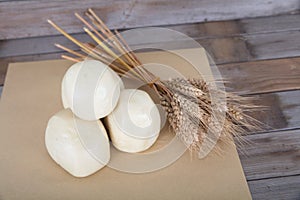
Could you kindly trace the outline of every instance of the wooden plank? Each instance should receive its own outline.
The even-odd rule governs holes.
[[[300,24],[300,18],[299,11],[292,15],[283,15],[277,16],[265,17],[257,19],[258,18],[243,19],[239,20],[239,25],[242,26],[242,30],[244,30],[244,33],[252,34],[265,33],[270,33],[281,32],[289,30],[289,31],[294,30],[299,30]]]
[[[251,193],[254,200],[268,199],[269,200],[273,199],[292,200],[296,200],[300,199],[300,191],[299,187],[300,183],[300,175],[296,176],[292,176],[276,178],[268,179],[261,180],[251,181],[248,182]]]
[[[300,93],[298,89],[297,91],[293,92],[288,92],[278,93],[278,97],[280,102],[281,102],[281,109],[283,114],[287,120],[287,127],[292,127],[297,128],[299,127],[300,119]]]
[[[197,39],[195,40],[201,45],[207,49],[207,51],[211,53],[217,64],[247,61],[251,61],[265,59],[270,59],[300,56],[300,40],[298,40],[300,33],[299,31],[292,31],[290,32],[285,32],[245,36],[238,36],[221,38]],[[26,39],[0,42],[0,49],[4,49],[0,53],[0,58],[23,55],[50,53],[62,52],[53,46],[54,43],[60,43],[69,46],[75,50],[79,49],[61,36],[56,36],[54,37]],[[169,46],[175,49],[184,47],[188,48],[189,44],[182,41],[170,41],[164,43],[160,41],[160,46]],[[78,35],[78,38],[82,38],[82,41],[91,41],[84,35]],[[144,48],[143,44],[133,45],[138,48]]]
[[[198,23],[175,25],[164,26],[164,27],[181,32],[193,38],[210,38],[230,36],[236,36],[257,34],[268,33],[272,33],[288,31],[299,30],[300,28],[300,15],[298,11],[292,14],[275,16],[244,19],[225,21]]]
[[[300,89],[300,56],[295,58],[279,59],[248,62],[219,65],[219,69],[223,77],[228,81],[227,86],[232,89],[232,91],[250,94],[275,92],[287,90],[291,90]]]
[[[274,33],[266,34],[252,35],[246,37],[248,49],[250,50],[251,54],[254,60],[280,58],[288,57],[299,56],[300,50],[300,31],[289,31],[291,32],[286,32]]]
[[[44,37],[37,37],[20,39],[12,40],[6,40],[0,41],[0,58],[29,55],[42,54],[51,53],[64,52],[54,46],[55,43],[58,43],[67,46],[72,49],[76,50],[80,49],[78,47],[61,35],[56,35],[58,36]],[[72,36],[81,41],[92,42],[90,38],[87,34],[73,34]]]
[[[221,37],[211,38],[193,38],[208,51],[217,64],[221,64],[237,62],[256,61],[256,60],[271,59],[300,56],[300,29],[295,31],[289,31],[273,33],[266,33],[250,35],[245,34],[240,36]],[[168,42],[166,39],[154,41],[153,43],[157,42],[158,47],[162,48],[167,46],[170,49],[188,48],[195,47],[188,40],[181,38],[180,39],[176,38],[177,39],[170,38]],[[138,39],[134,38],[137,40],[131,46],[135,48],[142,49],[147,45],[152,42],[147,41],[143,43],[146,38],[142,38]]]
[[[196,22],[238,19],[250,17],[266,16],[275,15],[292,12],[298,10],[300,6],[298,0],[286,0],[288,1],[276,0],[262,1],[256,0],[250,1],[242,0],[231,0],[215,1],[205,0],[199,1],[195,0],[185,1],[180,1],[164,0],[158,1],[154,0],[140,1],[125,0],[123,1],[116,0],[112,1],[100,1],[88,0],[83,3],[79,0],[69,0],[65,1],[15,1],[11,2],[9,1],[0,3],[0,19],[10,19],[8,20],[2,20],[0,26],[0,39],[7,39],[40,36],[56,34],[57,33],[44,22],[49,18],[64,26],[69,33],[77,33],[81,32],[81,28],[78,22],[73,16],[74,10],[81,13],[92,6],[95,10],[111,28],[127,28],[173,24],[192,23]]]
[[[250,35],[247,34],[239,36],[222,37],[210,38],[193,38],[208,51],[217,64],[221,64],[237,62],[256,61],[256,60],[271,59],[300,56],[300,29],[295,31],[289,31],[273,33],[266,33]],[[164,39],[152,42],[158,44],[162,48],[167,46],[170,49],[189,48],[193,47],[189,41],[190,40],[182,40],[183,38],[177,39],[170,38],[168,42],[165,35]],[[135,48],[142,49],[151,42],[147,41],[143,43],[146,38],[141,38],[135,40],[132,46]]]
[[[267,44],[271,44],[275,43],[275,49],[280,45],[276,45],[276,41],[280,40],[283,43],[287,43],[286,34],[291,34],[296,38],[298,37],[297,32],[300,28],[300,14],[294,15],[286,15],[271,17],[230,21],[219,22],[201,23],[166,26],[165,27],[185,34],[197,40],[205,45],[207,43],[221,43],[217,40],[210,40],[206,42],[206,40],[216,38],[216,37],[221,38],[229,43],[232,39],[246,44],[243,45],[248,45],[245,41],[249,40],[249,45],[255,47],[260,46],[260,42],[265,42],[265,37],[270,38],[276,37],[275,42],[271,41]],[[13,40],[6,40],[0,41],[0,57],[5,57],[36,54],[59,52],[59,50],[52,45],[55,43],[61,43],[75,49],[77,48],[60,35],[55,36],[29,38]],[[179,38],[173,38],[169,36],[162,37],[157,37],[157,43],[166,42],[175,42],[173,41]],[[74,34],[73,36],[82,41],[90,41],[89,37],[85,34],[81,33],[79,34]],[[285,31],[289,31],[289,33],[282,33],[274,36],[266,33],[274,33],[283,32]],[[142,37],[141,41],[136,41],[137,44],[141,44],[146,40]],[[299,44],[296,40],[291,42],[293,42],[291,47]],[[284,47],[290,48],[290,43]],[[264,33],[266,35],[257,35],[259,33]],[[234,43],[230,46],[234,47]],[[282,49],[282,51],[286,51],[286,49]],[[264,54],[264,52],[258,52]]]
[[[298,29],[293,31],[271,33],[267,33],[250,35],[248,34],[237,36],[231,36],[208,38],[202,37],[194,39],[207,49],[207,51],[211,53],[217,64],[224,63],[251,61],[258,60],[300,56],[300,33]],[[45,37],[37,38],[0,41],[0,58],[15,56],[62,52],[61,50],[54,47],[53,43],[60,43],[70,47],[75,50],[79,49],[62,36],[53,36],[51,37]],[[173,38],[160,38],[164,41],[156,40],[162,46],[168,46],[174,49],[178,48],[189,47],[189,43],[180,40],[178,41]],[[74,36],[81,40],[89,42],[91,40],[84,34],[79,34]],[[144,47],[142,41],[137,40],[133,46],[140,48]],[[230,32],[225,30],[224,32],[219,32],[226,34]]]
[[[165,27],[173,30],[178,31],[191,37],[195,39],[203,39],[219,37],[238,36],[245,34],[252,34],[298,30],[300,29],[300,13],[295,15],[285,15],[268,17],[262,18],[238,20],[234,21],[211,22],[205,23],[200,23],[177,25],[165,26]],[[4,57],[24,55],[47,53],[58,51],[58,49],[54,48],[52,44],[56,43],[60,43],[66,45],[71,45],[64,37],[59,35],[59,36],[40,37],[20,39],[16,40],[8,40],[0,41],[0,49],[3,49],[0,53],[0,57]],[[78,34],[73,34],[73,36],[82,41],[89,41],[89,37],[82,33]],[[169,38],[169,41],[175,40],[173,38]],[[72,44],[70,48],[75,48]]]
[[[299,101],[300,97],[300,90],[295,90],[293,91],[277,92],[266,94],[254,95],[258,98],[257,103],[259,105],[265,106],[267,109],[263,111],[258,111],[250,114],[258,120],[267,125],[266,130],[287,130],[291,129],[300,128],[300,117],[299,113],[300,103]]]
[[[61,51],[53,46],[54,43],[59,43],[68,46],[74,50],[78,48],[61,35],[56,35],[57,36],[27,38],[12,40],[6,40],[0,41],[0,58],[15,56],[48,53],[52,53]],[[241,32],[240,27],[235,21],[229,21],[225,22],[216,22],[196,24],[169,26],[165,27],[177,31],[179,31],[195,39],[202,39],[201,43],[216,43],[217,41],[206,42],[206,40],[210,38],[221,37],[227,36],[236,35]],[[177,38],[173,38],[169,36],[162,37],[156,37],[156,43],[169,42],[174,42]],[[78,34],[73,34],[72,36],[81,41],[91,41],[89,37],[83,33]],[[135,44],[143,44],[147,38],[141,38],[141,40],[136,39]],[[227,43],[233,40],[228,39]],[[181,43],[179,46],[183,44]]]
[[[186,24],[172,25],[162,26],[162,27],[174,30],[174,31],[178,31],[192,38],[198,39],[203,38],[212,38],[230,36],[240,35],[244,33],[245,31],[240,20],[232,20],[228,21],[206,22]],[[271,21],[272,17],[266,17]],[[263,18],[256,18],[257,20],[261,20]]]
[[[247,180],[254,180],[267,178],[287,176],[300,174],[300,129],[296,130],[265,133],[243,136],[243,137],[251,143],[245,145],[240,148],[240,157]]]
[[[206,50],[211,56],[216,64],[222,64],[235,62],[239,62],[252,60],[252,58],[250,54],[246,42],[245,44],[245,39],[241,37],[232,37],[230,38],[226,38],[206,39],[208,40],[204,39],[197,40],[198,43],[203,46]]]
[[[229,21],[214,22],[177,25],[171,25],[164,27],[176,31],[178,31],[195,39],[205,39],[218,37],[222,37],[248,35],[262,33],[270,33],[296,30],[300,30],[300,14],[296,14],[292,15],[285,15],[268,17],[260,18]],[[56,36],[28,38],[15,40],[8,40],[0,41],[0,50],[1,48],[0,57],[4,57],[35,54],[48,53],[58,51],[52,45],[54,42],[69,45],[69,44],[64,37],[55,35]],[[89,41],[89,38],[83,33],[78,34],[73,34],[73,36],[82,41]],[[169,38],[168,41],[174,40],[174,38]]]

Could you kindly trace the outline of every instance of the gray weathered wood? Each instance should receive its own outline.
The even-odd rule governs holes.
[[[251,117],[252,116],[266,125],[263,129],[270,130],[286,130],[291,129],[300,128],[300,117],[299,113],[300,103],[299,101],[300,97],[300,90],[293,90],[295,91],[277,92],[272,92],[274,93],[256,95],[253,97],[257,97],[257,104],[266,107],[266,109],[251,113]]]
[[[250,61],[265,59],[270,59],[279,58],[300,56],[300,26],[298,30],[296,30],[272,33],[252,34],[247,34],[236,36],[236,34],[230,36],[209,38],[202,37],[198,38],[193,38],[208,50],[218,64],[222,63],[226,63]],[[37,38],[0,41],[0,58],[15,56],[26,55],[61,52],[61,50],[53,46],[54,43],[60,43],[69,47],[75,50],[78,48],[62,36],[54,36],[50,37],[45,37]],[[158,41],[162,47],[168,46],[172,48],[178,48],[189,47],[188,43],[180,41],[176,41],[169,37],[169,41]],[[84,34],[79,34],[74,36],[83,41],[87,42],[92,41]],[[137,45],[133,45],[138,48],[143,48],[144,46],[140,41],[136,41]],[[228,34],[231,31],[225,31],[220,33]],[[194,35],[191,32],[190,35]]]
[[[258,60],[300,56],[300,40],[298,40],[300,33],[299,31],[293,31],[289,32],[283,32],[272,34],[261,34],[253,36],[238,36],[222,38],[196,39],[213,57],[218,64],[223,63],[241,62]],[[44,39],[36,38],[29,40],[20,40],[0,42],[0,48],[4,50],[0,54],[0,58],[23,55],[63,52],[61,50],[54,47],[53,43],[60,43],[68,46],[75,50],[79,49],[61,36],[55,36],[57,37],[43,38]],[[184,42],[179,42],[171,41],[166,43],[161,43],[162,48],[167,45],[174,49],[182,47],[188,48]],[[80,35],[83,41],[91,41],[84,35]],[[141,44],[137,45],[134,47],[141,48],[145,47]]]
[[[291,90],[300,89],[300,56],[295,58],[277,59],[272,60],[268,60],[249,62],[236,63],[232,64],[219,65],[219,69],[221,73],[224,78],[229,80],[227,86],[234,91],[239,91],[244,92],[248,94],[263,93],[276,92],[286,90]]]
[[[224,21],[211,22],[199,23],[185,24],[164,26],[174,30],[179,31],[193,38],[209,38],[229,36],[234,36],[254,34],[269,33],[282,32],[286,31],[299,30],[300,26],[300,16],[299,12],[295,12],[297,13],[284,15],[265,17],[249,18],[236,20]]]
[[[67,46],[70,48],[75,50],[79,48],[66,39],[64,36],[60,35],[59,36],[43,37],[26,38],[22,39],[10,40],[6,40],[0,41],[0,58],[10,57],[15,56],[31,55],[38,54],[53,53],[60,52],[64,52],[53,45],[56,43]],[[75,34],[71,36],[73,36],[79,40],[82,41],[91,42],[91,40],[89,36],[85,34]]]
[[[247,19],[235,21],[214,22],[166,26],[166,27],[183,33],[197,40],[205,46],[207,44],[211,45],[212,53],[219,50],[217,44],[225,43],[231,47],[238,48],[241,44],[251,47],[252,53],[255,56],[249,54],[245,49],[238,49],[245,55],[242,59],[252,58],[250,57],[270,58],[270,54],[273,58],[280,53],[278,52],[283,52],[289,56],[297,54],[298,56],[297,48],[299,44],[297,31],[300,30],[300,14],[294,15],[285,15],[281,16],[252,19]],[[11,40],[6,40],[0,41],[0,57],[5,57],[25,55],[60,52],[61,51],[53,46],[54,43],[60,43],[74,49],[78,48],[61,35],[56,36],[40,37]],[[87,34],[76,34],[73,36],[82,41],[91,41]],[[163,38],[157,37],[158,42],[164,42],[169,41],[174,43],[175,38],[167,37]],[[268,41],[267,45],[263,45],[265,42],[265,37],[272,41]],[[217,54],[223,55],[228,49],[225,50]],[[231,62],[232,58],[224,59],[223,60]],[[140,44],[144,41],[135,41]],[[277,50],[274,55],[274,49]],[[235,54],[233,58],[237,57]],[[273,44],[272,48],[269,47]]]
[[[270,59],[300,56],[300,29],[295,31],[289,31],[273,33],[268,33],[249,35],[245,35],[228,37],[206,38],[194,38],[197,42],[205,48],[209,52],[216,63],[221,64],[237,62],[256,61],[254,60]],[[171,37],[170,41],[157,41],[156,47],[164,48],[166,46],[170,49],[190,48],[193,47],[189,41],[190,40],[174,40],[173,41]],[[134,48],[143,49],[148,43],[142,43],[142,39],[135,41],[137,42],[130,46]]]
[[[271,33],[280,32],[288,30],[299,30],[300,24],[300,17],[299,12],[298,14],[290,15],[284,15],[267,17],[257,18],[243,19],[239,20],[239,26],[240,24],[242,26],[242,30],[244,30],[244,33],[256,34],[261,33]]]
[[[279,178],[265,179],[261,180],[251,181],[248,182],[252,196],[253,200],[280,200],[299,200],[300,198],[300,175],[296,176],[280,177]]]
[[[248,48],[251,53],[252,57],[256,59],[264,59],[281,58],[288,57],[299,56],[300,48],[300,32],[299,30],[297,31],[285,32],[266,34],[252,35],[245,38],[247,40]]]
[[[163,0],[159,1],[152,0],[142,1],[132,1],[128,0],[122,1],[106,1],[102,0],[100,1],[88,0],[84,2],[78,0],[66,1],[26,1],[0,2],[0,17],[1,21],[0,28],[0,39],[4,39],[51,35],[57,33],[45,23],[47,18],[53,19],[59,24],[64,26],[68,32],[73,33],[81,32],[80,23],[74,18],[72,13],[76,11],[81,13],[92,6],[95,10],[111,28],[128,28],[146,26],[152,26],[174,24],[190,23],[208,21],[224,20],[245,18],[247,17],[268,16],[297,11],[300,6],[298,0],[286,0],[288,1],[276,0],[263,1],[255,0],[251,1],[241,0],[209,1],[211,0],[196,1],[198,0],[182,1]]]
[[[300,130],[292,130],[290,131],[271,132],[267,133],[250,135],[243,137],[250,142],[249,143],[240,148],[240,157],[247,180],[252,180],[275,177],[285,176],[296,175],[300,174]]]
[[[281,103],[282,112],[283,114],[287,120],[287,127],[299,127],[300,119],[300,93],[298,89],[297,91],[293,92],[289,92],[277,93],[278,95],[279,100]]]
[[[203,39],[219,37],[232,36],[249,35],[263,33],[270,33],[287,31],[298,30],[300,29],[300,14],[294,14],[292,15],[284,15],[251,19],[247,19],[228,21],[224,21],[203,23],[199,23],[176,25],[170,25],[165,27],[185,34],[192,38],[197,39],[203,38]],[[53,46],[49,44],[58,43],[67,44],[65,38],[61,36],[50,36],[48,37],[44,37],[28,38],[16,40],[8,40],[0,41],[0,48],[2,49],[0,57],[4,57],[16,55],[25,55],[41,53],[49,53],[53,51]],[[84,41],[89,39],[85,34],[79,33],[81,34],[74,34],[75,37]],[[168,40],[174,40],[172,37]]]

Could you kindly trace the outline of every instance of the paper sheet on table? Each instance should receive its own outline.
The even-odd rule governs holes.
[[[44,134],[48,119],[62,108],[60,96],[60,86],[63,75],[72,62],[59,60],[10,64],[7,75],[0,105],[0,157],[1,161],[0,168],[0,199],[79,199],[173,199],[230,199],[252,199],[249,191],[236,149],[233,145],[222,146],[224,153],[220,156],[213,153],[203,159],[192,159],[187,151],[180,159],[168,167],[151,173],[141,174],[132,174],[120,172],[107,167],[86,178],[74,178],[54,162],[47,153],[44,142]],[[195,76],[188,63],[164,52],[152,52],[139,54],[144,63],[149,62],[164,63],[177,69],[189,76]],[[190,57],[202,68],[207,75],[211,75],[205,53],[196,49],[187,49],[177,51]],[[162,136],[156,145],[164,144],[164,137]],[[172,133],[162,133],[167,135]]]

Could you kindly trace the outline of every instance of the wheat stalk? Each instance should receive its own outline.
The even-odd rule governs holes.
[[[62,55],[62,58],[75,62],[79,62],[87,58],[96,59],[101,61],[108,65],[121,76],[126,75],[127,77],[139,80],[149,85],[153,88],[160,99],[160,103],[166,112],[169,123],[175,133],[186,145],[190,150],[199,152],[204,142],[210,145],[214,146],[215,140],[219,138],[218,132],[222,129],[220,140],[226,141],[233,136],[238,136],[246,130],[258,129],[261,125],[258,121],[252,118],[246,113],[255,110],[260,107],[250,104],[249,98],[243,97],[222,91],[201,79],[191,79],[177,78],[166,81],[162,81],[157,77],[144,68],[142,64],[135,55],[126,42],[118,32],[112,33],[108,27],[103,22],[95,13],[91,8],[85,14],[92,23],[89,22],[77,13],[74,15],[85,25],[84,30],[93,40],[98,46],[91,44],[81,42],[74,38],[49,19],[48,21],[52,26],[81,49],[82,53],[76,52],[62,45],[54,44],[58,47],[71,54],[73,56]],[[222,95],[226,97],[226,104],[214,105],[211,97],[212,93]],[[223,124],[218,123],[218,117],[224,115]],[[118,57],[119,53],[123,57]]]

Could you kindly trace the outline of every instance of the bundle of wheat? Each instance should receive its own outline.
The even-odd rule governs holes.
[[[257,110],[258,106],[251,104],[249,97],[243,97],[218,89],[215,84],[207,82],[201,78],[193,79],[176,78],[165,81],[156,76],[147,70],[135,55],[118,31],[112,32],[95,13],[91,8],[87,10],[86,15],[92,23],[90,23],[76,12],[75,15],[85,25],[84,30],[93,40],[96,44],[87,43],[81,42],[74,38],[53,22],[48,20],[49,23],[67,38],[81,48],[81,53],[72,50],[62,45],[56,44],[56,46],[73,55],[73,56],[62,55],[62,58],[77,62],[89,58],[98,60],[108,65],[117,73],[122,76],[142,81],[154,89],[160,100],[161,105],[165,110],[170,125],[177,136],[181,138],[188,148],[193,152],[203,153],[207,149],[212,149],[215,145],[217,140],[226,141],[233,136],[238,136],[243,132],[259,128],[260,126],[259,122],[253,118],[249,116],[249,112]],[[217,103],[212,100],[212,95],[226,97]]]

